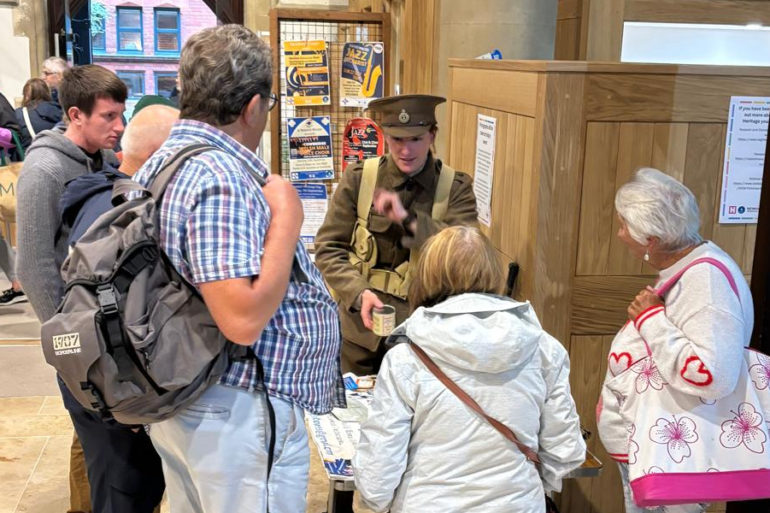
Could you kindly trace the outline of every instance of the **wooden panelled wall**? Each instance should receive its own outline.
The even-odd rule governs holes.
[[[766,0],[559,0],[555,48],[555,60],[620,61],[623,23],[629,21],[676,23],[698,23],[744,25],[752,22],[770,26],[770,3]]]
[[[638,167],[655,166],[683,181],[696,194],[701,212],[703,235],[730,253],[747,276],[751,273],[756,225],[721,225],[717,222],[728,105],[730,95],[757,95],[770,90],[770,73],[737,77],[708,74],[651,73],[651,69],[671,70],[676,67],[629,66],[625,69],[649,71],[617,73],[624,65],[595,65],[598,72],[563,72],[557,64],[544,64],[540,72],[529,66],[478,64],[467,61],[451,62],[451,115],[449,164],[473,175],[478,113],[496,117],[497,128],[491,227],[484,229],[504,259],[519,262],[521,269],[515,297],[531,300],[544,326],[568,348],[571,360],[571,385],[583,426],[592,433],[588,448],[606,464],[600,478],[568,480],[561,496],[563,511],[614,513],[623,511],[621,486],[616,466],[603,450],[596,431],[594,410],[605,372],[610,343],[626,319],[626,307],[638,291],[654,281],[655,271],[630,255],[617,238],[618,223],[614,208],[614,193]],[[725,505],[717,505],[710,511],[721,511]]]
[[[393,73],[398,72],[398,83],[401,94],[413,94],[418,93],[429,94],[433,92],[438,69],[438,29],[440,0],[350,0],[348,9],[352,11],[367,12],[388,12],[392,15],[391,24],[393,31],[392,41],[398,44],[397,52],[392,54],[396,60],[397,69],[391,68]]]

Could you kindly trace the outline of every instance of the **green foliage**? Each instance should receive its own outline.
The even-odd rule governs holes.
[[[105,32],[106,22],[108,12],[105,5],[97,0],[91,0],[90,5],[91,31],[93,33],[101,33]]]

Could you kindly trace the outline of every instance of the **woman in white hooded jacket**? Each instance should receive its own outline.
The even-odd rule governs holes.
[[[544,491],[560,491],[563,476],[583,463],[586,450],[569,384],[569,359],[563,346],[543,330],[531,306],[497,295],[503,282],[501,266],[490,242],[475,228],[457,226],[446,229],[430,239],[423,247],[410,292],[410,304],[418,309],[392,335],[390,341],[402,341],[387,353],[378,376],[370,415],[362,427],[359,446],[353,462],[356,486],[365,504],[376,512],[545,512]],[[537,453],[542,464],[536,466],[513,444],[453,394],[423,365],[410,346],[410,341],[420,346],[447,376],[474,399],[486,413],[509,427],[522,443]]]

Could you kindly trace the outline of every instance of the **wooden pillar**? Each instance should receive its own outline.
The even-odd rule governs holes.
[[[557,26],[555,59],[560,60],[573,60],[606,61],[616,62],[620,61],[624,18],[627,0],[559,0],[559,8],[557,18]]]
[[[624,15],[625,0],[584,0],[588,5],[587,19],[586,52],[585,60],[594,61],[612,61],[619,62],[621,53]]]
[[[581,43],[581,24],[583,20],[583,4],[589,0],[559,0],[558,5],[556,30],[554,56],[554,60],[578,60],[585,55],[585,38],[583,38]]]
[[[399,38],[401,61],[396,64],[400,66],[401,88],[401,94],[432,93],[438,62],[438,23],[440,15],[440,0],[405,0],[403,8]]]

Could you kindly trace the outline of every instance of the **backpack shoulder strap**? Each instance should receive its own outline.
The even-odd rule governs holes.
[[[30,135],[33,139],[36,135],[36,133],[34,129],[30,119],[29,114],[27,107],[23,107],[22,109],[22,113],[25,124]]]
[[[698,264],[705,263],[712,265],[721,271],[725,276],[731,288],[740,301],[740,297],[737,285],[734,278],[729,270],[723,262],[711,257],[703,257],[694,260],[673,276],[657,289],[656,293],[660,296],[668,292],[687,270]]]
[[[451,187],[453,183],[455,175],[455,170],[449,166],[442,163],[442,165],[436,189],[432,211],[432,218],[437,221],[442,221],[448,208],[449,198]]]
[[[357,217],[361,225],[365,228],[368,226],[368,215],[372,204],[374,189],[376,184],[379,166],[380,157],[365,159],[362,174],[361,181],[358,192],[357,211]]]
[[[189,158],[193,156],[209,150],[216,150],[217,148],[211,145],[203,143],[199,143],[186,146],[182,148],[165,160],[161,168],[148,186],[151,196],[158,202],[162,196],[168,184],[181,165]]]

